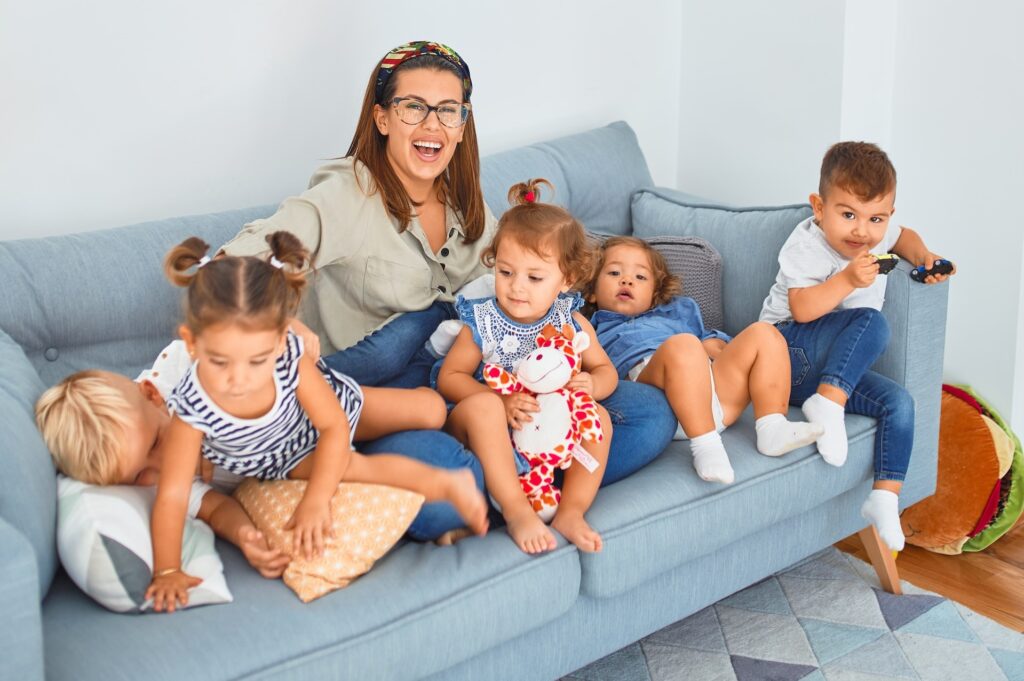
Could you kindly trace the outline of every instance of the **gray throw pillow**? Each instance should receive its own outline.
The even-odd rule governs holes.
[[[763,302],[778,272],[778,254],[781,247],[798,223],[812,214],[809,205],[799,204],[768,207],[740,207],[719,205],[673,190],[661,188],[645,188],[634,193],[632,200],[632,215],[634,235],[647,239],[666,236],[700,237],[708,240],[723,258],[723,282],[722,286],[724,325],[721,329],[734,335],[757,319]]]

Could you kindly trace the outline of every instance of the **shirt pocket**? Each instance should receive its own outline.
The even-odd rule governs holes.
[[[432,299],[431,276],[429,268],[425,262],[420,267],[395,262],[374,256],[366,258],[362,291],[362,307],[367,313],[381,318],[385,318],[395,313],[424,309]]]

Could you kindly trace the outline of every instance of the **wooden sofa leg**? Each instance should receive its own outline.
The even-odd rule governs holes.
[[[869,525],[858,533],[858,535],[882,585],[886,591],[895,595],[903,595],[894,556],[889,548],[884,544],[873,525]]]

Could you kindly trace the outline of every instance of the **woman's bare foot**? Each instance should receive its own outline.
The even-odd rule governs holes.
[[[583,513],[563,506],[559,509],[550,525],[559,532],[579,549],[585,552],[597,552],[601,551],[603,544],[600,534],[589,525],[584,518]]]
[[[447,531],[433,541],[437,546],[448,546],[453,545],[461,540],[474,535],[474,533],[468,528],[464,527]]]
[[[514,515],[505,515],[508,531],[513,540],[520,549],[529,554],[534,554],[552,550],[556,547],[557,543],[554,536],[529,505],[526,504],[527,511]]]
[[[480,535],[485,534],[488,528],[488,508],[487,503],[483,495],[476,486],[476,480],[472,472],[468,468],[443,472],[447,476],[445,500],[451,503],[473,533]]]

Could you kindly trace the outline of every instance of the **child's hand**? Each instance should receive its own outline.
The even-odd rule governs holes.
[[[156,612],[164,612],[173,613],[179,603],[183,608],[188,602],[188,590],[202,583],[202,579],[187,574],[180,570],[177,570],[168,574],[163,574],[153,579],[145,594],[146,599],[153,598],[153,607]]]
[[[500,396],[505,406],[506,417],[509,425],[515,430],[520,430],[525,423],[529,423],[533,420],[531,413],[538,412],[540,409],[539,405],[533,396],[522,393],[512,393],[514,394]]]
[[[923,265],[926,270],[930,270],[936,261],[943,259],[942,257],[934,253],[927,251],[921,262],[913,262],[914,266]],[[927,276],[923,281],[927,284],[935,284],[946,280],[957,272],[955,263],[951,263],[954,269],[948,274],[936,274]]]
[[[309,355],[315,361],[320,360],[321,354],[320,341],[318,335],[313,332],[310,328],[296,318],[289,319],[289,326],[293,332],[302,339],[304,348],[304,353]]]
[[[879,267],[876,260],[872,254],[866,252],[859,255],[851,261],[843,271],[843,273],[847,278],[849,283],[856,288],[865,288],[873,284],[878,275]]]
[[[250,564],[254,568],[265,578],[272,579],[280,577],[291,560],[289,556],[283,553],[278,549],[271,549],[268,544],[264,535],[253,526],[249,525],[239,529],[237,544]]]
[[[566,386],[569,390],[574,391],[581,390],[589,395],[592,395],[594,390],[594,384],[592,375],[588,372],[581,372],[569,381]]]
[[[332,530],[329,503],[311,502],[304,496],[284,529],[294,531],[292,549],[293,555],[302,555],[308,560],[321,555],[323,550],[325,536],[332,536]]]

